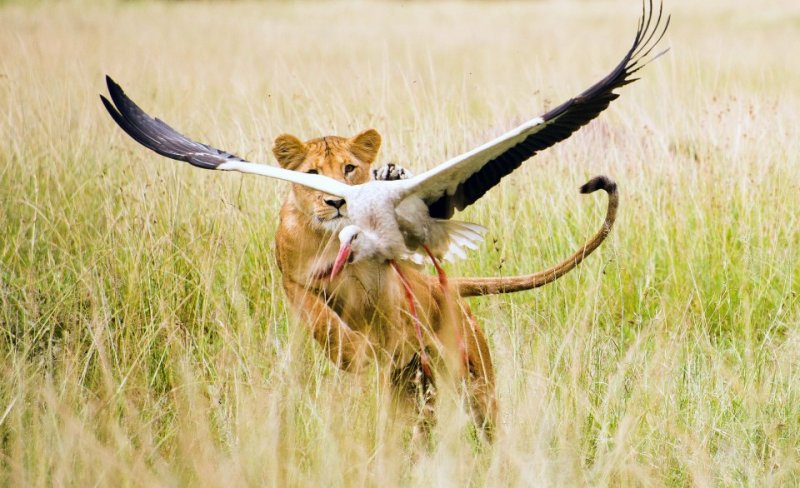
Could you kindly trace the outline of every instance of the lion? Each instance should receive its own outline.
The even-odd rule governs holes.
[[[329,279],[338,248],[337,233],[348,223],[345,200],[294,184],[281,209],[275,249],[284,289],[290,304],[330,360],[342,370],[356,371],[376,361],[400,403],[413,405],[418,419],[427,425],[432,424],[433,382],[421,373],[418,345],[413,339],[413,325],[407,311],[401,283],[389,265],[367,261],[350,264],[333,280]],[[476,425],[490,438],[497,421],[498,410],[495,395],[495,375],[490,352],[484,333],[463,297],[528,290],[553,281],[575,267],[606,238],[615,220],[617,201],[616,186],[606,178],[587,190],[603,189],[609,193],[608,212],[602,229],[568,259],[544,271],[525,276],[502,278],[453,278],[447,288],[441,286],[437,278],[423,272],[420,267],[412,264],[401,264],[416,298],[419,316],[428,329],[428,346],[441,357],[464,378],[469,407]],[[381,146],[381,137],[375,129],[368,129],[352,137],[329,136],[303,141],[287,133],[276,138],[272,152],[282,168],[327,176],[349,184],[361,184],[375,177],[397,177],[398,169],[390,165],[379,170],[371,170]]]

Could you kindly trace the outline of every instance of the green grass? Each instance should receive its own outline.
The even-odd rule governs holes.
[[[667,2],[674,21],[664,44],[673,50],[645,70],[600,119],[557,147],[540,154],[462,216],[491,229],[483,249],[450,271],[459,275],[508,275],[540,269],[567,255],[601,223],[605,199],[578,195],[577,187],[595,174],[608,174],[619,182],[623,207],[613,235],[580,269],[539,291],[470,300],[489,337],[496,365],[502,422],[496,445],[482,448],[469,439],[464,412],[445,401],[431,452],[409,453],[406,428],[388,415],[377,371],[355,376],[333,370],[286,304],[272,250],[284,185],[258,178],[201,171],[154,156],[122,134],[100,106],[104,74],[113,75],[144,108],[192,136],[257,161],[271,162],[271,139],[285,131],[305,138],[377,128],[385,138],[380,162],[397,161],[419,171],[473,146],[584,89],[614,66],[632,40],[640,5],[633,1],[470,3],[58,3],[0,5],[0,224],[0,484],[15,486],[289,485],[550,486],[662,485],[783,486],[800,484],[800,90],[800,65],[789,60],[800,39],[800,8],[793,2],[767,2],[755,10],[745,1]]]

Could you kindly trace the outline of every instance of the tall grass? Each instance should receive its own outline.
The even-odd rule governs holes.
[[[704,1],[671,1],[670,53],[646,69],[601,118],[558,147],[539,154],[463,216],[491,229],[485,246],[451,274],[507,275],[538,270],[569,253],[601,223],[604,198],[579,196],[576,188],[592,175],[606,173],[619,181],[623,209],[612,237],[577,270],[544,290],[478,299],[470,302],[488,334],[497,369],[502,425],[492,448],[470,442],[464,413],[446,401],[430,452],[411,452],[404,423],[387,413],[378,371],[355,376],[333,370],[286,305],[272,251],[278,211],[287,186],[253,177],[205,172],[156,157],[123,136],[100,106],[104,73],[113,75],[143,107],[196,138],[267,163],[272,138],[285,131],[305,138],[377,128],[385,137],[381,161],[397,161],[419,172],[582,90],[613,66],[631,43],[639,4],[628,0],[592,2],[468,3],[79,3],[5,4],[0,7],[0,224],[0,484],[13,486],[256,485],[280,486],[347,485],[791,485],[800,483],[800,170],[800,67],[789,60],[800,39],[800,8],[793,2]]]

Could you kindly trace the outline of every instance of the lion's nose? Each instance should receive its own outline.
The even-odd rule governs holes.
[[[345,204],[345,200],[343,199],[325,199],[324,202],[330,206],[334,207],[338,210],[339,209]]]

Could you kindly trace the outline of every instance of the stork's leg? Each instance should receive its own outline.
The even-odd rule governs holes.
[[[393,259],[390,263],[399,277],[404,289],[406,298],[409,305],[409,311],[413,320],[415,329],[415,333],[420,345],[420,361],[423,372],[428,379],[432,378],[432,373],[430,363],[430,359],[425,348],[423,335],[420,321],[417,312],[412,289],[407,279]]]
[[[435,256],[427,245],[423,245],[423,247],[431,259],[436,270],[439,278],[440,285],[445,296],[447,300],[447,293],[448,281],[446,273]],[[464,340],[461,331],[457,329],[456,332],[456,338],[462,360],[463,366],[468,366],[468,353],[465,341]]]
[[[440,284],[443,289],[446,289],[448,285],[448,281],[447,276],[444,270],[428,246],[424,245],[423,247],[431,259],[436,270],[438,275]]]

